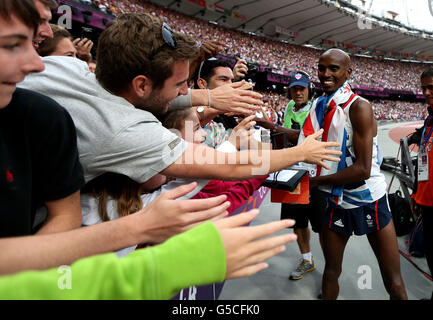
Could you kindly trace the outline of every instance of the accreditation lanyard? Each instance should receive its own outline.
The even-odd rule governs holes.
[[[433,129],[433,125],[430,129],[430,130],[427,137],[424,138],[425,132],[427,127],[424,127],[421,141],[421,148],[425,148],[427,147],[427,143],[429,140],[431,136]]]
[[[427,136],[428,137],[425,137],[426,127],[424,127],[418,157],[418,181],[427,181],[429,178],[429,162],[427,143],[429,140],[433,131],[433,126],[432,126]]]

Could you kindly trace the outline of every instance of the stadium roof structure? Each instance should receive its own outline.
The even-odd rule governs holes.
[[[254,35],[269,37],[292,44],[303,45],[319,48],[340,47],[352,53],[370,56],[381,56],[387,59],[396,59],[404,61],[433,61],[433,33],[408,27],[395,20],[370,15],[358,7],[352,5],[350,1],[324,0],[152,0],[151,2],[228,28],[237,30]]]

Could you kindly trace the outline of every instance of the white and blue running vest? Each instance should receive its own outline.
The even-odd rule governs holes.
[[[380,167],[382,159],[377,142],[377,134],[373,139],[372,162],[370,178],[362,181],[344,185],[343,196],[343,200],[338,207],[346,209],[350,209],[363,206],[369,203],[374,202],[382,197],[386,194],[386,189],[387,187],[384,175],[380,172]],[[353,144],[353,128],[349,116],[350,106],[358,99],[354,99],[344,110],[346,114],[345,130],[347,134],[346,145],[346,165],[350,167],[356,159]],[[332,203],[332,198],[330,198]]]

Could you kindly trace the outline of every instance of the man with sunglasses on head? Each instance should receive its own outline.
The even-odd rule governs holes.
[[[81,216],[78,191],[84,182],[76,145],[76,133],[73,122],[67,111],[50,98],[28,90],[16,88],[16,84],[33,72],[41,72],[45,67],[32,44],[40,19],[32,0],[0,0],[0,75],[0,250],[2,254],[0,261],[0,299],[93,299],[102,298],[169,299],[184,287],[251,275],[267,267],[262,261],[282,251],[281,245],[293,240],[293,235],[284,235],[252,242],[287,227],[290,221],[272,223],[258,227],[241,227],[257,216],[257,210],[240,216],[204,224],[194,228],[195,224],[217,217],[226,216],[227,203],[221,205],[226,196],[197,200],[183,200],[177,199],[195,189],[195,183],[177,188],[163,194],[142,210],[133,215],[93,226],[80,228]],[[108,252],[141,242],[163,242],[168,238],[179,233],[183,234],[168,241],[162,245],[136,252],[124,260],[110,254],[84,259],[69,267],[73,277],[73,290],[58,290],[69,286],[59,281],[59,270],[67,271],[67,265],[81,258]],[[45,201],[50,212],[61,213],[49,216],[49,220],[43,227],[45,232],[31,235],[34,209]],[[75,229],[71,230],[65,222],[70,214],[75,217]],[[34,270],[9,276],[4,276],[24,270]],[[60,269],[34,271],[61,266]],[[177,266],[172,266],[174,254]]]
[[[122,15],[102,33],[98,42],[96,76],[89,72],[82,62],[66,57],[45,57],[46,70],[42,73],[29,76],[23,85],[52,97],[68,109],[77,127],[80,158],[87,182],[106,172],[123,174],[140,183],[147,181],[159,172],[172,177],[237,180],[260,176],[300,161],[324,164],[323,160],[337,160],[330,155],[339,155],[338,151],[326,149],[335,143],[322,144],[316,140],[320,133],[307,139],[304,144],[295,148],[271,151],[269,157],[264,151],[259,160],[247,150],[232,154],[233,159],[230,163],[227,155],[201,145],[189,144],[163,127],[156,117],[163,115],[176,97],[188,94],[189,61],[198,55],[198,49],[194,40],[185,34],[172,31],[169,26],[157,18],[147,14],[131,14]],[[231,109],[231,99],[259,104],[253,91],[237,89],[244,84],[240,82],[210,90],[198,90],[198,95],[191,94],[191,103],[198,105],[210,105],[237,113],[236,108]],[[219,96],[228,87],[233,94]]]

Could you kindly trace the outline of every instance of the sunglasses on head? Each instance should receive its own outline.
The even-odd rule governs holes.
[[[201,64],[200,64],[198,73],[197,80],[201,78],[201,74],[203,66],[206,63],[204,62],[211,61],[215,61],[218,59],[214,57],[212,57],[208,59],[201,62]]]
[[[173,34],[174,32],[169,25],[164,22],[162,25],[162,35],[165,43],[171,47],[173,49],[175,49],[177,45],[177,43],[175,39],[173,38]]]
[[[161,30],[164,43],[158,48],[157,48],[151,56],[150,59],[152,59],[161,49],[166,43],[170,48],[175,49],[176,49],[177,45],[176,39],[173,36],[174,31],[171,28],[167,23],[163,22]]]

